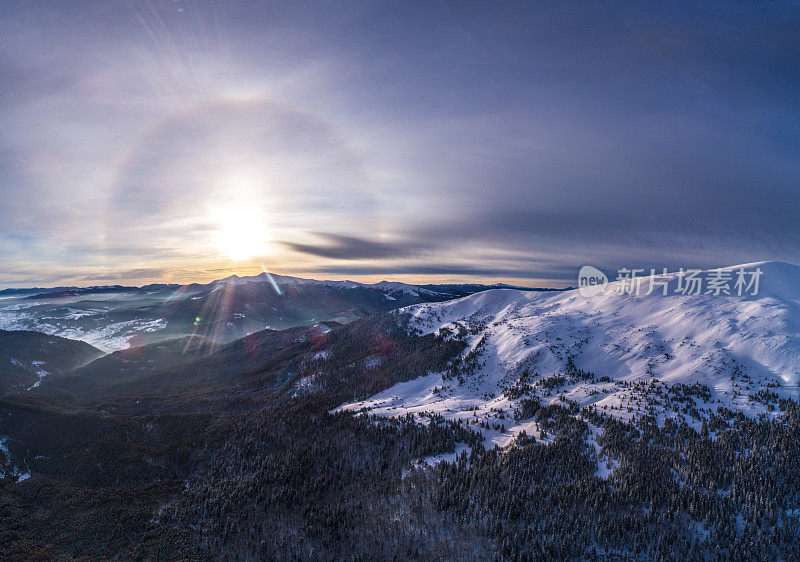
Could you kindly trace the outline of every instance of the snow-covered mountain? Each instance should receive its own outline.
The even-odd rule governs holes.
[[[265,273],[247,277],[232,276],[205,284],[90,287],[86,288],[62,287],[53,289],[7,290],[0,292],[0,330],[32,330],[84,341],[108,352],[189,335],[199,335],[220,343],[229,342],[264,329],[280,329],[326,321],[344,323],[372,314],[418,303],[447,300],[488,288],[480,285],[445,285],[425,287],[385,281],[369,284],[347,281],[316,280]]]
[[[701,289],[700,295],[676,293],[679,274],[610,283],[603,293],[588,298],[576,290],[555,293],[491,290],[446,302],[415,305],[402,310],[412,315],[412,329],[466,341],[467,349],[452,369],[397,385],[365,401],[343,406],[350,410],[367,409],[370,413],[390,416],[438,412],[450,419],[465,419],[482,428],[491,442],[503,446],[522,430],[537,435],[535,424],[524,420],[525,400],[593,407],[622,420],[651,415],[658,420],[680,417],[699,429],[704,418],[721,407],[751,415],[777,415],[781,398],[797,397],[800,380],[800,266],[776,262],[763,262],[703,272],[702,278],[730,278],[729,295]],[[758,293],[737,295],[733,285],[739,271],[761,271]],[[656,289],[647,294],[652,281]]]
[[[431,290],[424,287],[397,282],[383,281],[376,283],[368,284],[347,280],[334,281],[330,280],[320,280],[275,274],[264,272],[257,275],[240,277],[235,275],[210,283],[210,286],[221,287],[231,283],[237,286],[252,284],[263,284],[268,283],[278,287],[323,286],[342,289],[373,289],[389,295],[397,292],[413,296],[426,295],[433,296],[441,293],[439,291]]]

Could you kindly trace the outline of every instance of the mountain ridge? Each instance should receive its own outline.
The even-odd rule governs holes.
[[[390,291],[395,290],[421,290],[435,292],[437,287],[469,287],[482,290],[502,286],[506,288],[516,288],[524,290],[559,290],[557,289],[542,289],[508,285],[503,283],[487,284],[460,283],[444,284],[414,284],[385,280],[373,283],[365,283],[348,280],[324,280],[264,272],[251,276],[240,276],[235,274],[205,283],[154,283],[142,285],[118,285],[64,286],[27,288],[9,287],[0,290],[0,297],[17,296],[23,295],[29,298],[53,298],[103,293],[175,290],[184,287],[212,287],[219,284],[232,283],[270,282],[271,278],[278,286],[293,285],[324,285],[343,288],[372,288]]]
[[[322,281],[264,273],[248,277],[231,276],[205,284],[175,285],[153,284],[140,287],[102,286],[91,288],[59,288],[43,293],[23,292],[0,299],[0,328],[35,330],[85,341],[107,352],[195,334],[225,344],[266,328],[280,329],[326,321],[345,323],[364,316],[422,302],[445,300],[488,288],[484,286],[449,285],[424,287],[388,281],[367,285],[350,281]]]
[[[798,398],[800,366],[800,267],[780,262],[755,262],[720,269],[727,271],[762,269],[758,295],[627,294],[619,290],[624,281],[613,281],[602,294],[586,298],[576,289],[553,294],[524,292],[510,289],[489,290],[446,302],[415,305],[399,310],[412,315],[412,326],[417,333],[464,340],[468,348],[449,372],[436,373],[393,387],[373,397],[340,408],[389,416],[439,413],[450,419],[473,419],[494,427],[504,418],[505,431],[487,430],[490,442],[504,446],[522,431],[537,435],[537,428],[524,420],[509,421],[527,400],[538,400],[545,404],[572,403],[626,420],[649,415],[662,424],[666,419],[683,419],[699,430],[707,416],[721,407],[753,416],[774,415],[780,398]],[[674,272],[666,277],[676,281]]]

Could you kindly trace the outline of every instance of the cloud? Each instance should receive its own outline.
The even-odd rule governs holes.
[[[444,275],[478,277],[489,279],[509,278],[532,279],[546,279],[562,281],[573,281],[577,276],[577,269],[570,266],[555,268],[528,268],[488,267],[474,266],[459,264],[441,264],[411,263],[399,265],[367,265],[327,266],[319,268],[319,272],[340,275],[363,276],[406,275],[429,276],[439,276]]]
[[[62,75],[61,69],[54,67],[27,67],[21,66],[10,60],[0,57],[0,76],[4,77],[4,87],[0,87],[0,110],[6,111],[16,109],[22,106],[34,103],[43,98],[60,94],[74,84],[69,79]]]
[[[122,270],[111,273],[103,274],[92,274],[84,275],[81,279],[85,281],[113,281],[126,280],[149,279],[159,278],[168,273],[168,270],[163,268],[139,268],[135,269]]]
[[[177,280],[233,266],[212,243],[221,225],[214,212],[231,202],[255,211],[271,244],[263,262],[289,270],[348,275],[552,276],[562,280],[583,263],[613,269],[622,266],[714,266],[768,259],[800,263],[799,128],[800,104],[799,7],[785,3],[737,6],[709,2],[617,3],[596,7],[575,3],[338,3],[322,5],[233,1],[221,3],[190,2],[178,13],[173,2],[156,3],[146,9],[126,2],[80,3],[61,1],[10,5],[0,22],[0,100],[0,259],[5,280],[120,279],[150,271]]]
[[[415,243],[389,243],[372,241],[352,236],[330,233],[316,233],[316,235],[326,240],[326,244],[316,245],[284,241],[280,243],[295,251],[319,257],[341,260],[376,259],[385,259],[405,256],[420,251],[420,245]]]

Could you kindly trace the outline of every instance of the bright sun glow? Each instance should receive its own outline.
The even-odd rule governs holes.
[[[216,233],[216,246],[230,258],[236,260],[244,260],[252,258],[263,252],[266,240],[266,231],[263,218],[257,210],[242,204],[231,204],[213,212],[219,227]]]

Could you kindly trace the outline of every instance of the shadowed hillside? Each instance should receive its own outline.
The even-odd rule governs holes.
[[[66,373],[95,359],[104,353],[86,343],[40,333],[27,331],[8,331],[0,330],[0,396],[38,386],[46,377]]]

